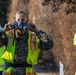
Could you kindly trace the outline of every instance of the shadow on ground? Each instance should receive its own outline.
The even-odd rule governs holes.
[[[51,51],[41,51],[38,63],[39,64],[34,66],[34,67],[36,71],[36,72],[43,73],[58,72],[59,72],[59,68],[55,61],[54,62],[54,58],[53,55]]]

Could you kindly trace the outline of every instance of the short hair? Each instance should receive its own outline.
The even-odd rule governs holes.
[[[25,14],[23,15],[27,16],[27,12],[23,10],[19,10],[15,13],[18,14]]]
[[[18,14],[24,14],[27,18],[26,24],[28,21],[28,15],[26,11],[22,10],[19,10],[17,11],[15,16]]]

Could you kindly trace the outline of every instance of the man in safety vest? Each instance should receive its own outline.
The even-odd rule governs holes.
[[[36,64],[37,64],[39,53],[41,48],[41,50],[48,50],[52,48],[53,46],[53,41],[51,37],[49,35],[42,31],[37,29],[35,25],[31,23],[28,23],[28,18],[26,12],[22,10],[19,10],[16,14],[15,18],[15,22],[11,24],[12,23],[5,24],[3,31],[7,36],[8,40],[5,53],[2,55],[2,59],[4,59],[7,63],[6,62],[6,67],[3,73],[5,75],[37,75],[33,69],[32,66]]]
[[[5,69],[5,61],[1,58],[4,53],[6,44],[7,41],[3,41],[6,40],[8,39],[4,37],[6,37],[6,34],[3,32],[1,32],[2,28],[1,30],[1,26],[0,28],[0,75],[2,75],[2,73]]]
[[[6,48],[4,46],[0,48],[0,75],[2,75],[2,73],[5,69],[5,62],[2,58],[1,60],[2,53],[3,54],[5,49],[2,48]]]
[[[2,75],[3,70],[4,72],[5,66],[5,62],[2,58],[1,60],[1,56],[3,55],[5,49],[2,49],[6,47],[5,46],[1,46],[3,47],[0,47],[0,75]]]
[[[6,47],[3,46],[1,47],[0,48],[0,75],[2,75],[2,73],[5,69],[5,63],[3,59],[1,59],[2,54],[3,54],[5,49],[2,49]]]

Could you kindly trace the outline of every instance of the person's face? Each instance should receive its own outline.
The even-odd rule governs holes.
[[[16,14],[15,22],[16,21],[17,22],[21,20],[24,22],[28,21],[27,20],[27,17],[22,13],[20,14]]]
[[[21,20],[21,21],[25,23],[27,21],[27,17],[23,14],[22,13],[20,14],[16,14],[15,22],[16,21],[17,22]],[[26,30],[21,30],[17,29],[17,32],[20,34],[24,34]]]

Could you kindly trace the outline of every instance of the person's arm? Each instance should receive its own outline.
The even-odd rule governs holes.
[[[29,24],[30,26],[30,30],[36,33],[36,34],[40,40],[39,43],[39,48],[42,50],[48,50],[52,48],[54,44],[53,45],[53,40],[52,39],[49,35],[42,31],[41,30],[39,31],[35,25],[31,23]]]
[[[5,32],[1,31],[3,32],[0,32],[0,47],[5,46],[3,45],[7,46],[8,40],[8,38]]]
[[[52,38],[47,34],[44,32],[40,30],[41,31],[36,32],[37,35],[40,40],[39,43],[39,48],[42,50],[48,50],[52,48],[53,48],[53,44],[54,46]]]
[[[11,24],[13,23],[8,22],[8,23],[4,25],[3,31],[5,32],[11,30]]]

